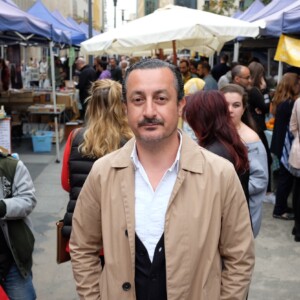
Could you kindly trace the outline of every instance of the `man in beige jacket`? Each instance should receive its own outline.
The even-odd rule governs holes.
[[[180,73],[176,67],[160,60],[154,59],[138,62],[127,70],[123,86],[123,95],[129,123],[135,135],[124,147],[100,159],[94,164],[78,199],[73,219],[73,229],[70,242],[72,266],[78,292],[80,299],[131,300],[215,300],[220,299],[241,300],[246,298],[254,265],[254,244],[247,205],[241,185],[233,167],[228,161],[201,148],[193,141],[177,129],[178,118],[181,114],[184,105],[183,84]],[[99,260],[99,249],[104,246],[105,265],[102,270]]]

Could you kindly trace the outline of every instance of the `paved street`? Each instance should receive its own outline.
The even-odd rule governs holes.
[[[53,150],[49,155],[29,153],[28,150],[25,155],[20,152],[20,157],[28,167],[33,177],[38,201],[38,204],[32,216],[35,228],[36,244],[34,256],[34,265],[33,270],[34,282],[39,300],[45,300],[49,299],[60,300],[68,300],[79,299],[76,295],[70,264],[69,262],[61,265],[57,265],[55,256],[56,252],[56,231],[55,222],[63,216],[67,202],[68,194],[62,190],[60,183],[60,178],[61,164],[55,162],[56,157],[53,144]],[[299,274],[300,266],[300,243],[295,243],[291,234],[293,222],[274,219],[271,217],[272,213],[272,204],[264,203],[264,211],[263,222],[260,234],[256,240],[256,265],[248,300],[300,300],[300,278]]]

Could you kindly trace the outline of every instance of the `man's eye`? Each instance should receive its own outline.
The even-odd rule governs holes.
[[[156,101],[161,103],[166,101],[168,99],[166,97],[162,96],[158,96],[156,99]]]
[[[139,103],[143,102],[143,99],[139,97],[137,98],[133,98],[132,101],[134,103]]]

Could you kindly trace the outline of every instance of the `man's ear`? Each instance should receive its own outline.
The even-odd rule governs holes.
[[[185,108],[186,103],[186,99],[184,96],[183,99],[179,101],[178,108],[178,116],[181,117],[182,117],[184,106]]]

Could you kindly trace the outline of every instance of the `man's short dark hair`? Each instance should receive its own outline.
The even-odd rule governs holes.
[[[188,68],[190,66],[190,62],[186,59],[185,60],[184,58],[180,60],[180,64],[183,63],[185,63]]]
[[[209,63],[205,61],[202,63],[202,68],[207,70],[209,73],[211,71],[211,67]]]
[[[163,61],[159,59],[142,59],[128,68],[125,74],[125,76],[122,85],[122,89],[123,101],[126,102],[127,82],[129,76],[132,71],[136,70],[155,69],[168,68],[173,73],[174,77],[174,82],[177,93],[177,100],[180,101],[184,96],[184,86],[182,78],[182,76],[178,67],[165,61]]]

